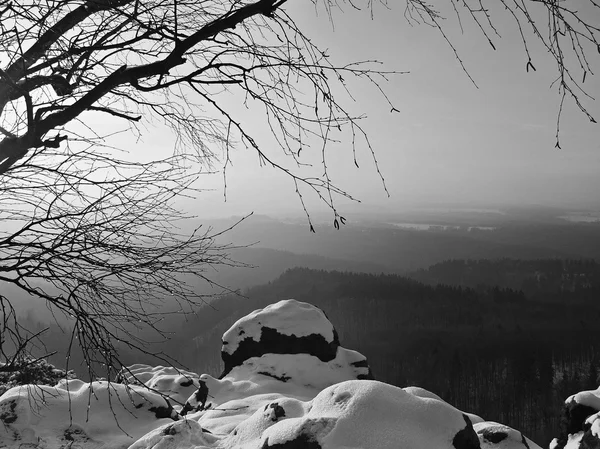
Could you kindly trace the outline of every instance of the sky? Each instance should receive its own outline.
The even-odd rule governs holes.
[[[530,35],[530,52],[536,71],[526,71],[527,58],[516,27],[507,12],[493,6],[490,12],[502,38],[494,38],[495,52],[473,23],[463,16],[463,32],[447,1],[434,2],[447,18],[442,25],[478,88],[471,82],[441,34],[431,26],[410,24],[404,17],[404,3],[386,7],[376,5],[371,19],[369,12],[346,7],[343,12],[335,11],[333,25],[323,10],[314,8],[311,2],[291,0],[285,8],[315,43],[328,50],[334,61],[341,63],[377,58],[385,69],[409,73],[393,76],[383,87],[399,113],[391,113],[389,106],[373,88],[363,83],[351,83],[356,101],[348,103],[351,110],[369,115],[363,125],[368,132],[390,195],[386,195],[366,147],[359,148],[360,169],[355,169],[348,145],[335,148],[327,155],[334,182],[362,202],[337,201],[340,211],[398,210],[408,205],[453,204],[487,207],[538,204],[576,209],[600,206],[600,125],[592,124],[567,98],[561,122],[561,150],[554,148],[557,116],[560,100],[556,87],[550,87],[556,76],[553,59]],[[240,148],[232,156],[232,163],[227,172],[227,199],[224,203],[223,175],[202,178],[202,186],[210,190],[185,204],[202,217],[239,215],[251,212],[303,214],[291,180],[269,167],[260,167],[256,155]],[[172,136],[162,130],[160,134],[148,135],[140,143],[149,154],[162,151],[171,144]],[[266,151],[276,151],[256,116],[246,115],[245,120],[263,136]],[[587,0],[575,1],[582,14],[600,24],[600,9],[586,8]],[[600,78],[588,74],[585,85],[590,94],[600,93]],[[592,115],[600,120],[600,106],[596,100],[584,103]],[[599,54],[593,50],[590,54],[593,67],[600,73]],[[324,209],[307,195],[310,211]]]

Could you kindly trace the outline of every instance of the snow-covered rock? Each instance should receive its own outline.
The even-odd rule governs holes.
[[[600,386],[598,389],[580,392],[571,396],[566,399],[563,411],[562,427],[560,430],[560,435],[551,442],[551,449],[595,449],[600,448]]]
[[[80,380],[61,381],[56,387],[27,385],[13,388],[0,397],[0,447],[9,446],[33,445],[42,448],[66,447],[75,444],[79,447],[104,447],[108,445],[113,448],[125,448],[153,429],[180,418],[164,397],[141,386],[129,386],[104,381],[87,383]]]
[[[479,447],[479,442],[469,418],[445,402],[427,398],[421,398],[407,393],[400,388],[376,381],[363,381],[355,380],[340,383],[324,389],[311,401],[303,402],[291,400],[270,402],[238,426],[227,438],[226,447],[240,447],[252,441],[247,447],[274,448],[291,447],[332,448],[403,448],[474,449]]]
[[[479,438],[482,449],[540,449],[542,448],[526,437],[520,432],[507,426],[494,422],[482,422],[474,424],[474,428]]]
[[[0,447],[60,448],[205,449],[262,448],[301,449],[540,449],[535,444],[513,429],[458,410],[433,393],[418,387],[400,388],[374,380],[366,358],[360,353],[341,347],[336,331],[323,312],[312,305],[292,300],[286,300],[256,311],[239,320],[224,334],[222,352],[225,369],[218,378],[205,374],[200,375],[171,368],[134,365],[122,371],[121,380],[125,383],[66,381],[55,387],[15,387],[0,398]],[[590,423],[589,428],[598,430],[599,419]]]
[[[373,378],[368,362],[362,354],[340,346],[337,332],[321,310],[309,304],[293,300],[285,300],[256,311],[237,321],[223,336],[222,356],[225,366],[223,373],[218,379],[206,374],[199,377],[200,389],[189,398],[184,409],[187,413],[217,408],[225,403],[252,398],[244,410],[248,416],[263,405],[259,398],[265,397],[267,402],[274,394],[305,400],[313,399],[322,389],[346,380],[361,380]],[[223,420],[215,413],[211,413],[211,419]],[[235,421],[228,419],[227,429]],[[294,310],[299,319],[294,323]]]
[[[126,384],[138,384],[147,386],[150,390],[169,397],[170,401],[176,410],[180,410],[192,393],[194,393],[200,386],[198,374],[191,372],[171,367],[157,366],[153,367],[145,364],[134,364],[121,370],[117,380]]]
[[[195,449],[216,447],[219,439],[213,435],[205,431],[196,420],[189,419],[185,419],[158,428],[150,432],[131,445],[129,449],[143,449],[147,448],[160,449]]]
[[[221,377],[226,375],[233,369],[252,357],[260,357],[265,354],[306,354],[314,356],[323,362],[328,362],[336,358],[338,349],[340,345],[337,332],[322,310],[309,304],[292,300],[284,300],[253,312],[237,321],[223,336],[222,357],[224,364],[224,370]]]
[[[422,398],[426,398],[433,399],[444,402],[438,395],[420,387],[413,386],[409,386],[402,389],[406,392]],[[472,423],[479,423],[484,421],[482,418],[474,414],[462,412],[467,416],[468,416]]]

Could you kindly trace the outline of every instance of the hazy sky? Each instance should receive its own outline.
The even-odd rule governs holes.
[[[335,28],[322,11],[316,12],[311,3],[303,0],[291,0],[287,9],[309,36],[340,63],[369,59],[382,60],[386,69],[411,72],[393,77],[384,87],[400,113],[390,113],[390,108],[369,85],[353,83],[357,102],[349,105],[352,111],[368,113],[369,119],[364,123],[374,146],[392,198],[387,198],[373,168],[368,151],[359,153],[360,171],[355,168],[348,148],[337,148],[330,153],[330,164],[337,184],[364,202],[364,210],[374,207],[393,208],[406,203],[474,203],[491,206],[500,203],[571,205],[575,208],[600,200],[600,125],[591,124],[568,99],[565,105],[561,130],[561,150],[554,149],[555,127],[560,98],[556,88],[549,87],[555,77],[553,61],[542,47],[530,38],[532,59],[537,71],[525,72],[526,58],[515,25],[501,8],[491,11],[502,38],[495,38],[495,52],[467,17],[463,17],[464,35],[451,11],[442,10],[448,18],[444,23],[445,29],[479,88],[474,87],[438,31],[425,25],[412,26],[403,18],[404,4],[400,2],[390,10],[377,6],[372,20],[367,12],[350,9],[334,15]],[[217,189],[202,195],[190,205],[200,216],[229,215],[251,212],[270,213],[275,211],[302,212],[290,180],[270,168],[259,168],[255,155],[248,151],[237,151],[228,172],[227,204],[223,203],[222,177],[206,178],[205,186]],[[172,135],[162,134],[148,135],[141,144],[151,154],[169,146]],[[600,24],[600,9],[584,8],[588,1],[574,1],[584,14]],[[600,94],[600,77],[588,75],[585,86],[591,95]],[[600,104],[588,100],[587,109],[600,120]],[[594,68],[600,72],[598,52],[592,51]],[[341,202],[340,212],[351,209]],[[446,0],[435,5],[451,5]]]

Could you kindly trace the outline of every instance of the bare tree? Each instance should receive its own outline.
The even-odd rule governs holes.
[[[324,50],[316,46],[285,9],[287,0],[0,0],[0,200],[0,302],[4,314],[0,352],[5,359],[13,359],[7,348],[26,350],[33,335],[20,328],[10,297],[2,296],[2,285],[10,283],[46,302],[51,309],[73,318],[72,343],[82,347],[90,367],[95,361],[118,370],[120,363],[114,345],[120,341],[148,352],[134,332],[138,325],[158,329],[158,304],[168,297],[188,308],[204,299],[194,291],[192,277],[211,282],[205,271],[210,264],[229,263],[210,230],[187,234],[177,232],[177,224],[187,216],[173,205],[176,198],[194,193],[196,178],[219,157],[227,168],[230,152],[235,145],[253,148],[261,162],[287,173],[306,212],[303,194],[310,191],[331,208],[336,228],[344,221],[335,208],[335,197],[350,195],[333,184],[327,168],[327,149],[342,135],[348,137],[355,163],[357,147],[364,147],[378,163],[358,115],[349,113],[344,101],[352,98],[347,79],[358,78],[372,85],[395,112],[381,87],[390,75],[373,60],[336,66]],[[565,2],[554,0],[500,0],[521,31],[528,68],[535,70],[528,48],[529,37],[541,41],[556,62],[561,104],[568,95],[592,121],[579,97],[586,95],[572,71],[591,72],[588,46],[598,47],[598,28]],[[127,132],[139,135],[158,118],[177,133],[176,151],[160,160],[141,162],[141,158],[108,146],[100,129],[88,126],[87,117],[104,116],[125,122]],[[262,117],[290,166],[279,163],[221,98],[224,91],[240,97],[248,107],[262,110]],[[492,46],[499,33],[483,0],[450,2],[460,20],[465,14],[477,24]],[[421,0],[406,0],[405,18],[435,26],[460,58],[442,26],[442,18],[434,6]],[[332,14],[343,7],[375,9],[373,0],[312,0],[311,4]],[[305,177],[296,170],[303,165],[300,152],[311,147],[320,154],[322,176]]]
[[[370,63],[333,67],[324,52],[315,47],[280,7],[285,1],[110,0],[60,1],[1,1],[1,44],[4,68],[0,71],[0,204],[0,285],[10,283],[45,302],[52,311],[67,316],[72,322],[71,346],[80,347],[91,370],[100,363],[112,371],[121,368],[116,345],[122,343],[150,354],[151,350],[139,336],[140,327],[153,329],[160,334],[161,304],[167,299],[180,305],[178,310],[190,310],[205,298],[196,289],[198,279],[211,283],[205,269],[215,264],[231,263],[211,230],[179,234],[177,225],[188,217],[174,206],[175,198],[196,193],[195,180],[221,154],[226,162],[236,141],[255,149],[261,161],[286,172],[294,182],[300,198],[301,185],[313,191],[333,209],[339,227],[333,196],[347,194],[333,186],[325,168],[325,145],[332,141],[330,130],[346,126],[366,138],[356,119],[339,105],[331,90],[330,77],[343,85],[343,76],[360,76],[375,84],[387,74],[373,70]],[[321,140],[325,174],[320,178],[302,177],[271,159],[242,124],[218,99],[224,89],[242,93],[246,103],[259,103],[278,143],[296,162],[303,145]],[[174,130],[178,139],[175,153],[143,164],[139,156],[122,153],[104,143],[107,136],[87,126],[86,118],[101,114],[127,122],[127,131],[139,135],[157,117]],[[9,370],[16,360],[14,352],[26,356],[37,334],[21,328],[11,300],[0,291],[3,316],[0,350]],[[299,89],[312,89],[312,96],[300,95]]]
[[[566,98],[572,100],[583,115],[592,122],[597,123],[595,119],[586,107],[586,103],[595,99],[583,86],[589,74],[594,76],[594,65],[598,63],[597,54],[600,54],[600,24],[597,20],[600,9],[600,4],[595,0],[501,0],[497,2],[481,0],[459,0],[455,2],[437,2],[441,4],[450,3],[462,31],[464,19],[472,21],[493,50],[496,50],[496,41],[500,40],[502,31],[500,17],[503,13],[512,24],[516,25],[523,48],[525,72],[536,71],[534,56],[530,50],[533,45],[541,45],[550,57],[554,61],[556,78],[552,85],[557,90],[559,101],[556,126],[555,147],[560,149],[560,125],[563,108]],[[407,0],[404,16],[411,23],[424,23],[435,28],[440,32],[469,78],[476,85],[457,49],[443,27],[443,18],[433,4],[420,0]]]

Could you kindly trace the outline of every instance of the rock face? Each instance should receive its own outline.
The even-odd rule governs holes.
[[[15,387],[0,398],[0,447],[77,448],[94,447],[144,449],[231,449],[235,448],[278,449],[340,449],[344,448],[391,449],[540,449],[518,431],[459,410],[429,391],[416,387],[400,388],[374,380],[366,358],[360,353],[341,347],[336,330],[321,310],[309,304],[286,300],[256,311],[236,322],[223,336],[222,354],[225,367],[218,379],[207,374],[199,375],[171,368],[134,365],[123,371],[120,383],[69,381],[54,387]],[[46,402],[35,402],[42,397]]]
[[[593,390],[580,392],[567,398],[563,411],[560,433],[558,437],[554,439],[550,445],[551,449],[600,449],[600,387],[596,390]]]

